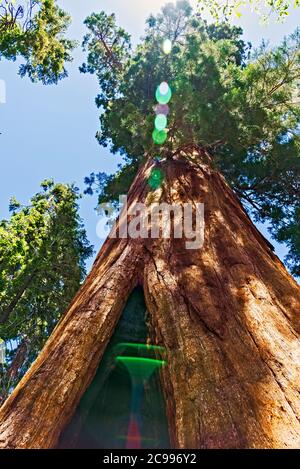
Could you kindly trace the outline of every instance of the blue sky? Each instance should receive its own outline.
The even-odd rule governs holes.
[[[27,78],[21,79],[17,74],[18,64],[5,61],[0,61],[0,79],[5,80],[6,86],[6,104],[0,104],[0,168],[0,218],[8,217],[8,203],[11,196],[15,195],[22,203],[26,203],[33,194],[39,190],[39,184],[43,179],[52,177],[58,182],[74,182],[83,190],[83,179],[93,171],[115,171],[119,162],[118,157],[109,154],[109,150],[101,148],[94,137],[98,127],[99,112],[93,102],[98,90],[96,77],[80,74],[78,68],[85,58],[79,47],[74,54],[74,61],[68,66],[69,78],[62,81],[56,86],[45,86],[31,83]],[[69,32],[69,36],[81,42],[85,29],[83,21],[91,12],[104,10],[108,13],[115,12],[119,23],[131,34],[135,43],[143,33],[145,20],[150,13],[156,13],[166,1],[163,0],[60,0],[59,5],[73,16],[73,22]],[[234,22],[243,26],[245,39],[251,41],[256,47],[264,38],[276,45],[284,36],[294,31],[299,24],[299,10],[293,11],[287,21],[283,25],[272,21],[266,26],[260,25],[257,16],[244,8],[242,18]],[[80,212],[85,224],[89,239],[97,251],[103,242],[96,236],[96,226],[98,219],[94,208],[96,204],[95,198],[86,197],[81,202]],[[276,252],[282,259],[286,251],[285,247],[276,245]]]

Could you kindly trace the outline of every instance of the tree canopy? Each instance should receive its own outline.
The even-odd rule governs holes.
[[[19,73],[22,77],[26,75],[34,82],[40,81],[45,84],[57,83],[58,80],[67,76],[65,64],[73,59],[70,54],[76,43],[66,38],[66,32],[71,20],[70,16],[58,6],[55,0],[42,0],[16,1],[0,0],[0,60],[3,58],[14,61],[20,57],[26,61],[20,65]]]
[[[85,276],[85,261],[91,255],[93,250],[87,240],[85,231],[78,213],[78,191],[75,187],[62,184],[55,184],[49,179],[41,184],[42,190],[32,198],[29,205],[23,206],[13,198],[10,203],[11,216],[9,220],[1,220],[0,225],[0,337],[7,345],[7,368],[0,373],[0,396],[4,397],[18,381],[38,354],[54,327],[78,289]],[[23,353],[20,361],[20,348]]]
[[[115,15],[93,14],[85,21],[88,31],[83,44],[88,60],[81,68],[81,72],[97,74],[100,90],[95,102],[100,110],[101,127],[96,136],[100,144],[111,147],[113,153],[121,152],[125,162],[115,175],[93,174],[86,179],[88,193],[99,191],[99,202],[116,201],[119,195],[127,192],[139,165],[144,161],[145,155],[170,155],[181,148],[196,145],[211,151],[215,167],[220,169],[247,209],[257,221],[267,221],[275,239],[286,242],[290,249],[287,261],[294,274],[300,275],[300,205],[299,190],[300,186],[299,127],[300,112],[299,101],[299,62],[300,30],[296,31],[275,48],[270,48],[264,43],[255,52],[242,38],[242,29],[224,23],[208,25],[199,14],[194,14],[188,2],[184,0],[173,4],[167,4],[157,16],[148,18],[144,39],[132,49],[129,35],[115,23]],[[167,80],[173,94],[170,109],[167,142],[161,147],[153,144],[152,137],[156,86]],[[165,38],[172,42],[172,53],[165,56],[162,45]]]
[[[298,8],[300,5],[300,0],[198,0],[200,11],[205,12],[209,12],[215,20],[219,20],[222,18],[229,19],[233,16],[242,17],[241,7],[250,6],[263,20],[267,20],[272,13],[279,20],[285,19],[289,14],[289,10],[292,8]]]

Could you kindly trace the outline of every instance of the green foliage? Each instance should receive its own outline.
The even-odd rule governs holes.
[[[274,14],[278,20],[284,20],[289,14],[289,10],[292,8],[298,8],[300,5],[300,0],[224,0],[198,0],[199,8],[202,13],[208,13],[217,21],[230,19],[232,16],[241,17],[242,15],[240,7],[249,6],[265,21],[267,21],[271,14]]]
[[[182,147],[196,145],[209,149],[213,156],[214,163],[223,173],[246,207],[257,220],[269,222],[274,238],[286,241],[290,248],[289,263],[294,273],[299,274],[300,257],[299,242],[299,182],[300,178],[299,135],[300,30],[296,31],[277,48],[269,49],[266,44],[250,54],[251,47],[241,39],[242,30],[227,24],[207,25],[197,14],[193,15],[187,1],[180,1],[175,4],[167,4],[158,16],[149,18],[144,39],[132,52],[129,46],[124,49],[118,67],[114,61],[107,61],[105,48],[99,48],[93,30],[85,43],[90,53],[84,70],[97,73],[101,92],[100,97],[96,101],[101,110],[100,120],[101,128],[97,135],[99,143],[105,146],[110,145],[113,152],[120,152],[126,159],[125,167],[114,176],[100,179],[87,180],[89,192],[100,190],[100,201],[117,198],[116,188],[126,188],[133,175],[129,170],[130,166],[135,170],[147,154],[157,156],[157,147],[152,140],[154,118],[155,90],[160,82],[167,80],[173,93],[170,107],[168,137],[161,152],[168,156]],[[103,42],[108,35],[110,43],[116,44],[128,38],[125,32],[116,27],[115,22],[107,31],[105,13],[101,13],[97,27]],[[165,56],[162,50],[162,42],[167,38],[173,42],[172,54]],[[98,74],[97,63],[102,63]]]
[[[75,46],[75,42],[65,38],[66,31],[71,21],[70,16],[60,8],[57,5],[55,0],[42,0],[14,1],[2,0],[0,3],[0,59],[3,58],[15,61],[18,57],[22,57],[26,62],[20,65],[19,73],[22,77],[26,75],[34,82],[40,81],[45,84],[49,84],[56,83],[67,75],[65,67],[65,63],[72,60],[70,53]]]
[[[108,175],[102,172],[97,174],[91,173],[89,177],[86,177],[84,181],[87,187],[85,191],[85,194],[93,195],[94,190],[99,194],[98,199],[99,204],[111,203],[117,210],[119,207],[119,196],[127,193],[135,177],[139,165],[137,159],[131,161],[125,165],[121,165],[118,172],[112,175]]]
[[[87,241],[86,234],[78,214],[78,191],[75,187],[61,184],[55,184],[50,180],[42,183],[42,191],[34,195],[29,206],[22,206],[13,198],[10,203],[11,219],[0,221],[0,337],[6,341],[8,348],[6,369],[0,373],[0,396],[5,396],[11,387],[15,386],[18,381],[38,354],[50,334],[76,292],[85,275],[85,261],[92,253],[92,248]],[[17,353],[16,344],[26,342],[26,354],[17,368],[14,378],[10,377],[10,366]]]
[[[94,13],[86,19],[84,23],[90,32],[84,38],[82,46],[84,51],[88,51],[87,64],[85,62],[79,70],[83,73],[96,73],[101,86],[101,92],[96,101],[98,106],[108,106],[110,99],[112,99],[118,94],[118,87],[122,73],[123,68],[129,56],[131,47],[130,42],[130,36],[126,33],[124,29],[117,27],[114,14],[107,15],[103,12],[98,14]],[[109,73],[113,68],[114,74]]]

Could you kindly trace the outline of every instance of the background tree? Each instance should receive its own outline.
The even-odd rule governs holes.
[[[92,248],[87,241],[86,234],[78,214],[78,191],[75,187],[55,183],[49,180],[42,183],[42,191],[35,195],[28,206],[21,206],[15,199],[11,199],[10,208],[12,215],[9,220],[2,220],[0,224],[0,337],[6,341],[7,351],[6,365],[1,369],[0,392],[2,401],[19,381],[36,357],[85,277],[85,261],[92,253]]]
[[[289,14],[289,10],[292,8],[298,8],[300,4],[299,0],[198,0],[199,6],[201,12],[209,12],[215,20],[219,20],[222,18],[229,19],[233,16],[241,17],[242,15],[240,8],[249,5],[265,22],[273,13],[277,18],[279,20],[284,20]]]
[[[20,64],[19,73],[22,77],[26,75],[34,82],[40,81],[45,84],[57,83],[62,78],[68,75],[64,64],[72,60],[70,53],[75,46],[75,42],[70,40],[65,37],[67,29],[71,21],[70,16],[59,7],[55,0],[44,0],[16,1],[0,0],[0,60],[4,58],[15,61],[19,57],[25,59],[25,63]]]

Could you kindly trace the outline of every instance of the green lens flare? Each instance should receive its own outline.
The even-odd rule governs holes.
[[[117,361],[127,363],[141,365],[149,365],[152,367],[160,367],[166,365],[166,361],[148,358],[139,357],[121,356],[117,356],[116,359]]]
[[[155,119],[155,128],[159,131],[161,131],[165,129],[167,125],[167,119],[165,115],[163,114],[158,114]]]
[[[168,137],[166,130],[159,130],[155,129],[152,134],[152,136],[154,143],[160,145],[164,144],[167,139],[167,135]]]
[[[159,188],[161,185],[163,181],[163,174],[161,170],[157,168],[153,169],[152,169],[150,177],[148,180],[148,183],[151,188],[155,190]]]
[[[120,348],[124,348],[124,347],[128,348],[128,347],[136,349],[139,351],[141,350],[144,351],[146,350],[157,351],[163,352],[165,349],[163,347],[149,344],[135,343],[129,343],[123,342],[125,343],[119,343],[116,347],[116,349]],[[161,174],[160,170],[159,173]]]
[[[116,361],[125,365],[129,372],[132,378],[137,378],[145,380],[145,379],[149,379],[155,370],[160,368],[166,365],[166,362],[163,360],[157,360],[148,358],[144,358],[121,356],[116,357]]]
[[[172,96],[172,92],[169,86],[168,89],[166,93],[162,94],[160,88],[160,86],[159,85],[156,91],[156,99],[159,104],[167,104],[170,100]]]

